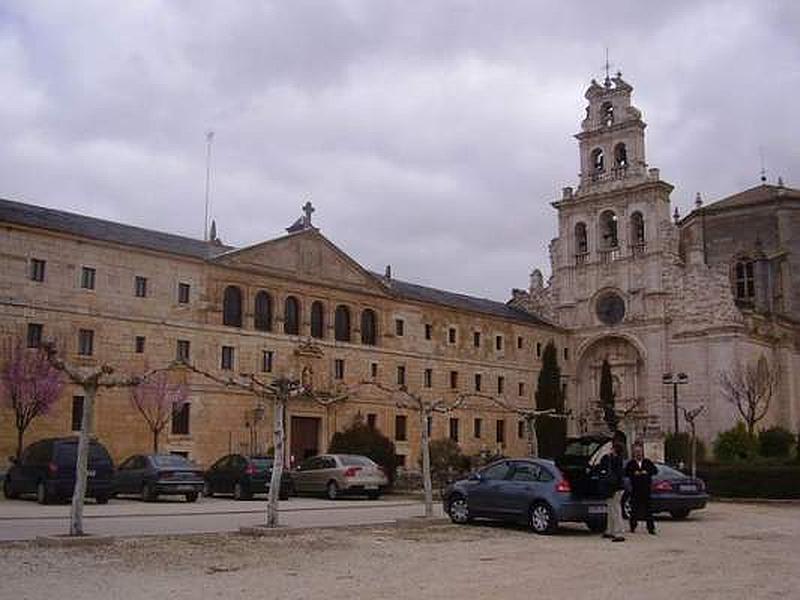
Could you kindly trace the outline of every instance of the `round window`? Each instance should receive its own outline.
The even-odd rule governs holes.
[[[597,300],[596,305],[596,312],[600,321],[607,325],[615,325],[623,320],[625,313],[625,302],[617,293],[608,293]]]

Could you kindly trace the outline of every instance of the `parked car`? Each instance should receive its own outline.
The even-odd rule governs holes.
[[[40,504],[46,504],[71,498],[74,490],[76,470],[78,437],[65,437],[43,439],[28,446],[23,452],[19,460],[10,458],[12,465],[6,474],[3,487],[5,498],[16,498],[22,495],[34,494]],[[106,504],[112,492],[114,468],[113,462],[105,447],[98,440],[90,440],[88,461],[88,474],[86,496],[94,498],[98,504]]]
[[[152,502],[162,495],[183,495],[188,502],[196,501],[204,486],[203,470],[183,456],[168,454],[148,454],[144,455],[134,455],[128,458],[118,466],[114,479],[114,494],[119,495],[138,495],[144,501]]]
[[[653,478],[651,488],[651,510],[653,514],[668,512],[674,519],[682,519],[687,518],[691,511],[705,508],[709,498],[705,484],[701,479],[689,476],[674,468],[662,463],[654,463],[658,470],[657,474]],[[630,514],[631,502],[629,494],[630,484],[626,478],[626,492],[623,496],[622,503],[623,515],[627,519]]]
[[[604,500],[582,498],[575,495],[569,481],[553,461],[542,459],[522,458],[498,460],[475,472],[465,479],[455,482],[446,488],[443,494],[443,508],[454,523],[463,524],[478,518],[505,520],[525,523],[535,532],[541,534],[552,534],[561,522],[584,522],[593,531],[600,531],[605,526],[606,506]]]
[[[365,495],[371,499],[378,499],[388,484],[388,478],[379,466],[368,457],[358,455],[336,454],[327,454],[309,458],[298,466],[291,474],[293,491],[298,494],[324,494],[333,501],[343,495]]]
[[[216,461],[204,474],[204,481],[203,494],[208,497],[218,494],[232,494],[236,500],[244,500],[251,499],[254,494],[269,492],[272,470],[274,459],[270,456],[247,456],[240,454],[229,454]],[[282,501],[288,499],[291,486],[291,479],[287,471],[282,474],[279,497]]]

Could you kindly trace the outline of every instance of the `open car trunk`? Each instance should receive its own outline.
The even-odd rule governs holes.
[[[564,454],[555,461],[557,465],[569,482],[575,497],[580,498],[605,498],[604,494],[600,492],[599,479],[599,463],[602,457],[610,451],[611,445],[611,438],[603,435],[587,435],[579,437],[567,439]]]

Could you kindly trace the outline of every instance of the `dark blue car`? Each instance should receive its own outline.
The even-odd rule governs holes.
[[[658,471],[652,480],[651,491],[651,510],[652,514],[667,512],[675,519],[682,519],[687,518],[691,511],[705,508],[709,498],[704,482],[698,478],[693,478],[672,467],[662,463],[654,463]],[[630,489],[630,483],[626,478],[626,490],[622,500],[623,517],[628,518],[631,510]]]
[[[167,454],[133,455],[120,464],[115,474],[114,490],[116,495],[138,495],[142,500],[151,502],[163,495],[183,495],[188,503],[196,501],[204,486],[203,470],[183,456]]]
[[[41,505],[61,501],[71,498],[74,492],[77,457],[78,437],[67,437],[65,438],[50,438],[37,441],[26,448],[19,459],[12,459],[12,466],[6,474],[3,487],[5,498],[16,498],[22,495],[33,494]],[[113,462],[105,447],[98,441],[91,439],[88,460],[88,473],[86,497],[93,497],[99,505],[106,503],[111,495],[114,469]]]
[[[208,497],[218,494],[232,494],[236,500],[250,500],[254,494],[268,493],[271,481],[273,462],[273,456],[247,456],[240,454],[230,454],[219,459],[205,472],[203,494]],[[278,497],[282,500],[288,499],[291,485],[291,481],[288,471],[283,471]]]
[[[552,534],[561,522],[583,522],[593,531],[600,531],[605,527],[606,507],[604,500],[578,497],[574,494],[570,483],[553,461],[543,459],[522,458],[518,459],[501,459],[475,472],[466,479],[458,481],[447,487],[443,494],[444,509],[454,523],[463,524],[481,518],[514,521],[527,524],[534,532],[541,534]]]

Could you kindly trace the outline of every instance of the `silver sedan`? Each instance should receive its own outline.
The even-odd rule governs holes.
[[[327,454],[309,458],[298,466],[291,474],[293,491],[297,494],[325,494],[329,499],[334,500],[343,495],[365,495],[372,499],[377,499],[387,486],[388,479],[380,467],[368,457],[357,455],[335,454]]]

